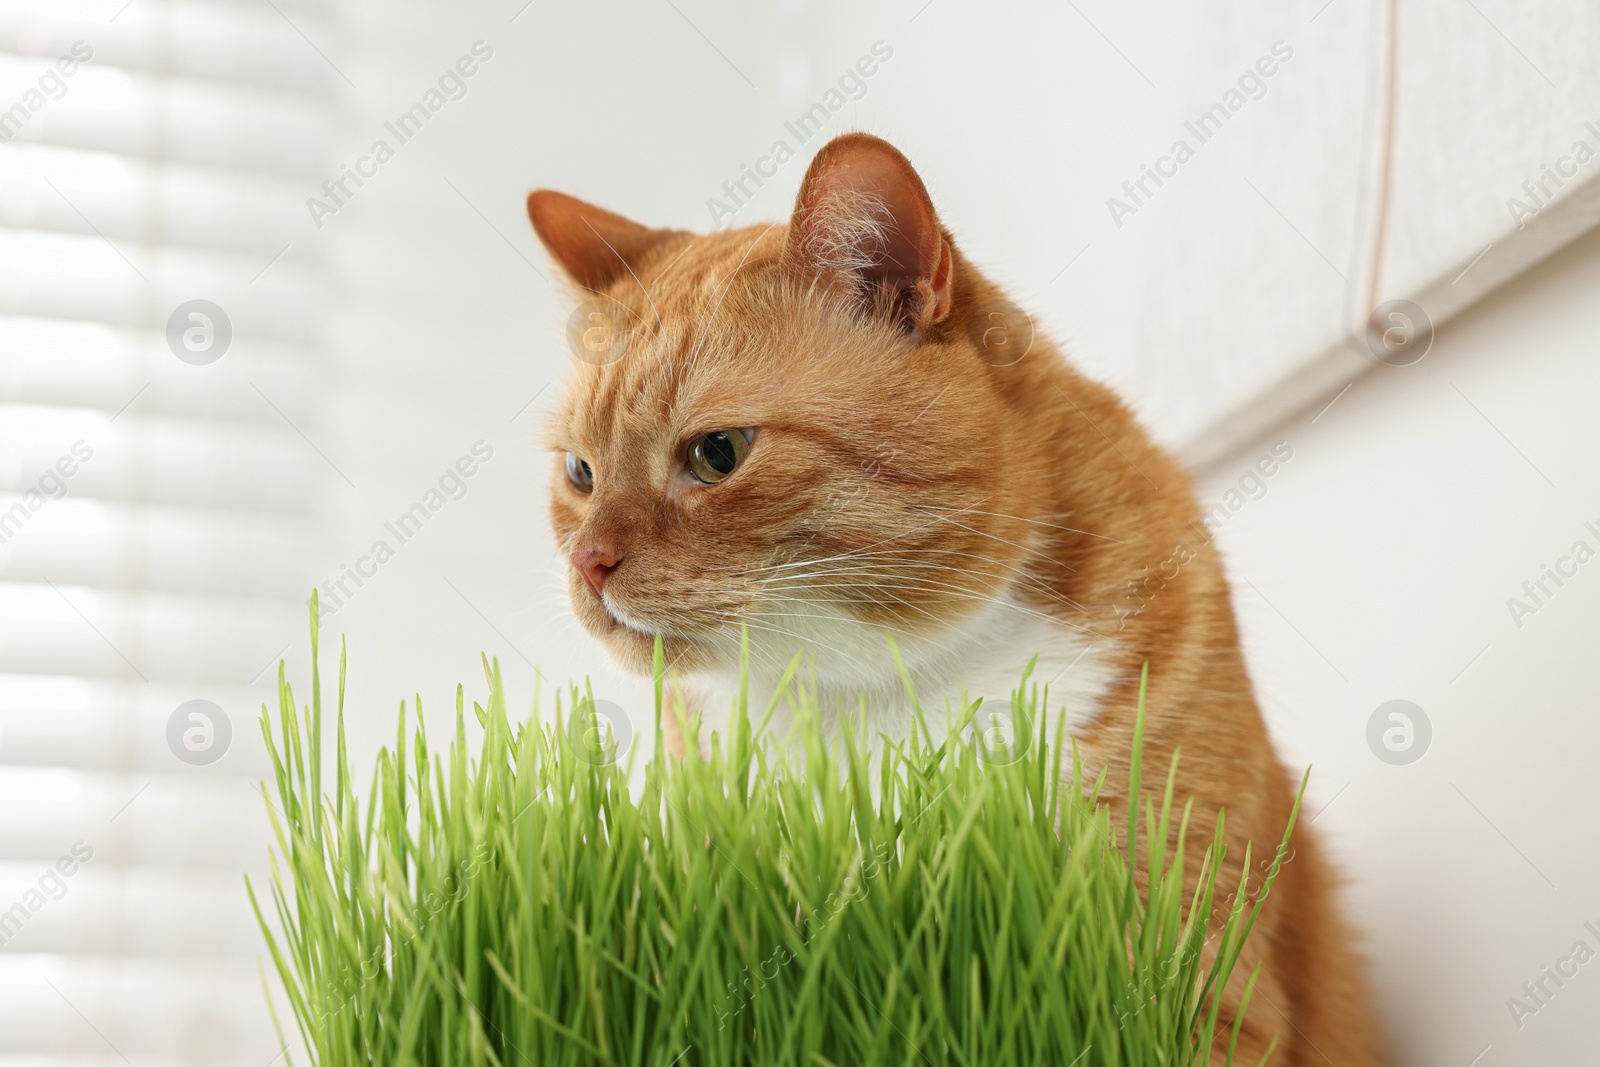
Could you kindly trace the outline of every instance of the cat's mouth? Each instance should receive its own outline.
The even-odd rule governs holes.
[[[699,670],[727,655],[726,626],[718,622],[721,612],[715,607],[703,606],[680,590],[673,593],[651,590],[612,589],[610,581],[599,595],[576,575],[570,590],[572,607],[581,625],[603,643],[623,668],[636,673],[648,673],[652,668],[658,636],[662,642],[666,662],[681,670]]]
[[[655,612],[648,613],[622,605],[608,590],[605,595],[597,597],[586,589],[585,601],[577,613],[589,632],[602,641],[610,653],[625,670],[646,675],[653,669],[657,639],[661,640],[666,662],[678,669],[701,669],[712,661],[714,654],[706,644],[705,635],[686,628],[683,620],[675,617],[658,618]]]
[[[609,598],[603,595],[595,599],[603,611],[608,616],[614,628],[624,629],[648,638],[653,638],[656,634],[665,632],[665,628],[658,624],[647,623],[635,617],[615,602],[615,598]]]

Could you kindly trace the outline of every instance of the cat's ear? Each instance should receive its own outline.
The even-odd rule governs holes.
[[[636,266],[652,248],[678,231],[650,228],[565,194],[548,190],[538,190],[529,194],[527,202],[528,212],[535,231],[549,253],[579,285],[591,289],[602,289]]]
[[[783,252],[784,264],[809,284],[843,288],[875,314],[888,313],[918,332],[944,319],[950,312],[952,287],[952,251],[944,239],[925,185],[904,155],[886,141],[867,134],[853,133],[834,138],[813,160],[801,185]]]

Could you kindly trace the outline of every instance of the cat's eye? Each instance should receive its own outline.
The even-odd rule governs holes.
[[[746,456],[749,450],[749,441],[743,431],[735,429],[716,431],[703,435],[692,442],[688,454],[688,465],[691,473],[703,483],[716,483],[726,478]]]
[[[588,462],[568,451],[565,458],[566,473],[570,483],[578,492],[586,494],[591,493],[593,486],[593,472]]]

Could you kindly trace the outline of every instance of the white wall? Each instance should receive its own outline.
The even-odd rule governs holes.
[[[1295,454],[1220,530],[1257,688],[1286,758],[1297,768],[1314,763],[1308,808],[1344,863],[1353,914],[1369,940],[1384,1024],[1399,1067],[1467,1063],[1491,1044],[1482,1065],[1578,1063],[1600,1042],[1600,962],[1589,963],[1518,1029],[1506,1002],[1581,939],[1600,954],[1600,894],[1600,775],[1600,684],[1593,653],[1600,630],[1600,559],[1592,560],[1518,627],[1505,602],[1581,539],[1600,552],[1600,487],[1600,302],[1600,231],[1594,232],[1443,329],[1425,360],[1409,368],[1381,368],[1357,382],[1319,418],[1316,409],[1278,427],[1201,478],[1201,500],[1215,503],[1277,439],[1289,442]],[[1377,759],[1365,741],[1366,721],[1379,704],[1398,697],[1421,706],[1434,727],[1431,746],[1417,763],[1393,767]]]

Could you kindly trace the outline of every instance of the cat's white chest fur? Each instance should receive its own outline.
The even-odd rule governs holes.
[[[983,700],[980,728],[1008,727],[989,718],[996,711],[1009,719],[1012,695],[1030,658],[1038,657],[1028,684],[1048,689],[1048,726],[1053,735],[1056,717],[1065,712],[1068,732],[1074,734],[1095,716],[1112,681],[1109,641],[1008,599],[995,599],[959,622],[928,635],[897,637],[897,646],[935,740],[942,738],[960,707],[961,696]],[[869,738],[904,739],[915,715],[883,630],[816,603],[797,602],[766,611],[751,632],[749,707],[753,726],[764,716],[782,672],[797,651],[805,654],[797,678],[813,678],[826,732],[837,731],[841,704],[856,718],[865,697],[863,722]],[[740,680],[732,671],[695,676],[693,686],[704,700],[704,727],[726,735]],[[773,715],[767,730],[781,739],[792,725],[792,707],[783,700]]]

